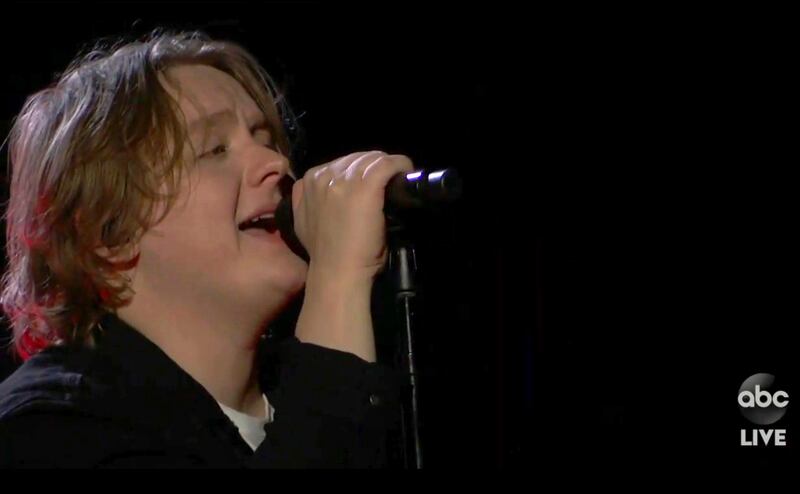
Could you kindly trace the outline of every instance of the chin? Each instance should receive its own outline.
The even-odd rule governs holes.
[[[279,287],[280,291],[287,294],[291,298],[297,295],[301,292],[305,285],[308,270],[308,266],[301,258],[297,258],[278,273],[274,273],[274,285]]]

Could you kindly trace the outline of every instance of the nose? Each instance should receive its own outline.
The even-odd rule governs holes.
[[[255,145],[255,148],[249,157],[245,171],[245,182],[249,187],[256,188],[264,187],[268,188],[277,184],[282,178],[290,173],[290,164],[288,158],[279,152],[269,148],[259,145]]]

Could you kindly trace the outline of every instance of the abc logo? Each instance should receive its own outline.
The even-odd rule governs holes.
[[[752,423],[760,425],[770,425],[781,419],[785,413],[789,402],[789,395],[784,391],[777,390],[771,393],[775,379],[772,374],[760,373],[752,376],[745,380],[739,390],[738,401],[742,414]]]

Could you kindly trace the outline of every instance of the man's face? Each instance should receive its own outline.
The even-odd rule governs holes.
[[[289,171],[288,159],[275,149],[265,117],[253,100],[236,80],[219,70],[204,65],[189,65],[171,68],[167,73],[172,82],[163,84],[178,101],[187,121],[190,138],[198,158],[189,166],[181,184],[178,199],[163,220],[145,233],[139,246],[141,254],[136,276],[141,278],[138,289],[152,290],[156,296],[183,304],[196,304],[201,311],[240,311],[259,317],[267,317],[302,290],[308,266],[285,245],[277,232],[269,233],[262,228],[240,229],[241,222],[259,214],[274,211],[282,195],[277,184]],[[184,155],[191,161],[192,154],[188,146]]]

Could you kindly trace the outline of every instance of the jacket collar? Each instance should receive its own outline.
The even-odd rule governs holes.
[[[102,368],[111,370],[112,382],[105,381],[114,389],[108,391],[121,400],[117,403],[106,399],[104,406],[110,407],[112,413],[120,413],[120,408],[128,408],[122,412],[130,415],[133,420],[157,424],[172,423],[217,430],[229,440],[233,439],[245,451],[250,452],[249,448],[211,394],[198,382],[175,362],[159,347],[141,333],[114,314],[108,313],[100,321],[95,332],[96,354]]]

